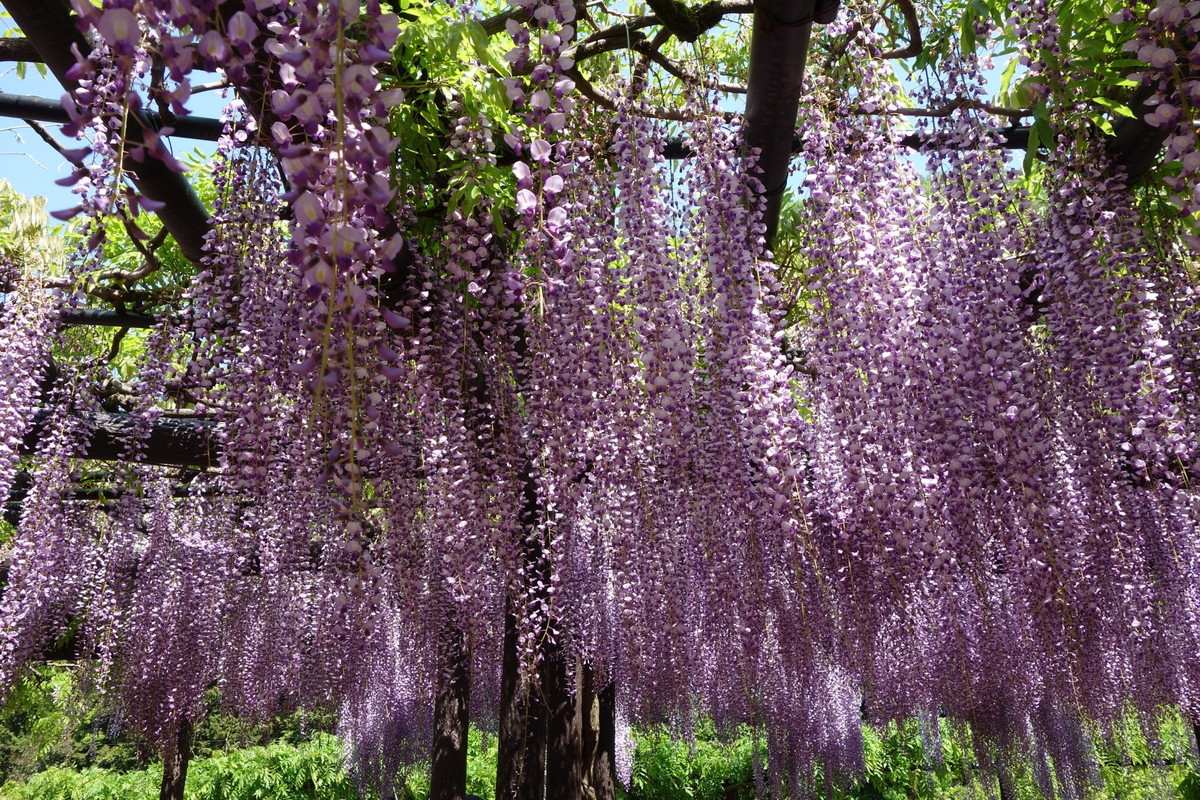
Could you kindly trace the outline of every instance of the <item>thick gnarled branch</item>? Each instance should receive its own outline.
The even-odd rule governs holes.
[[[923,51],[923,43],[919,21],[915,7],[910,0],[896,0],[896,4],[904,19],[908,34],[909,42],[906,46],[881,53],[879,57],[883,59],[897,59],[914,58]]]

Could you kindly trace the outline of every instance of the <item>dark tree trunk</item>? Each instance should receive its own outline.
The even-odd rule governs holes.
[[[1011,784],[1011,777],[1006,766],[1003,762],[997,762],[997,773],[999,789],[999,800],[1016,800],[1016,795]]]
[[[176,731],[169,738],[163,754],[163,774],[160,792],[160,800],[183,800],[187,773],[191,752],[193,729],[191,722],[185,718],[179,721]]]
[[[541,694],[531,691],[526,687],[525,692],[526,726],[524,740],[522,775],[519,794],[520,800],[542,800],[546,799],[547,739],[548,730],[547,723],[548,709]]]
[[[434,707],[434,736],[431,755],[429,800],[464,800],[466,793],[468,724],[469,720],[469,685],[470,671],[467,647],[461,632],[454,631],[447,634],[441,666],[440,684]]]
[[[496,800],[542,800],[544,793],[545,710],[540,698],[530,693],[530,686],[520,677],[517,647],[516,617],[510,612],[505,615],[504,659],[501,678],[501,699],[496,788]]]
[[[518,662],[516,620],[511,610],[506,608],[501,681],[501,703],[499,724],[496,787],[496,800],[519,800],[524,760],[526,725],[526,694],[520,678]]]
[[[550,648],[546,655],[543,685],[547,708],[546,800],[577,800],[581,797],[584,771],[582,723],[577,693],[569,683],[566,659],[559,646]]]
[[[595,754],[591,764],[592,779],[596,800],[614,800],[616,793],[615,743],[616,737],[616,690],[615,683],[611,681],[597,693],[598,731],[598,739]]]
[[[518,647],[518,621],[521,608],[520,601],[508,596],[506,600],[504,658],[502,666],[500,724],[496,788],[496,800],[546,800],[546,754],[548,713],[544,695],[545,677],[536,683],[521,674]],[[534,468],[529,464],[523,476],[523,500],[520,519],[525,536],[522,546],[526,571],[524,588],[549,585],[548,565],[545,560],[545,544],[538,532],[541,511]],[[544,661],[538,673],[545,673]]]
[[[594,672],[590,667],[584,666],[578,679],[579,683],[578,693],[582,731],[582,748],[583,782],[581,797],[585,800],[597,800],[595,765],[599,751],[601,709],[599,696],[596,690]]]

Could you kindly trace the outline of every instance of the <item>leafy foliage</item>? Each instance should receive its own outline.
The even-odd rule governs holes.
[[[681,741],[662,729],[651,729],[637,734],[637,748],[631,777],[630,796],[634,798],[653,798],[657,800],[743,800],[755,796],[754,750],[762,745],[744,729],[731,741],[721,741],[710,725],[702,725],[692,741]]]
[[[401,143],[396,153],[400,191],[414,195],[419,223],[436,224],[457,207],[470,216],[483,197],[510,204],[515,193],[509,171],[495,166],[472,173],[469,181],[456,176],[459,166],[446,142],[459,117],[484,118],[503,129],[511,129],[514,120],[502,81],[509,71],[498,36],[489,39],[479,22],[452,15],[444,4],[422,0],[400,0],[393,5],[400,18],[400,35],[394,59],[395,75],[385,77],[387,87],[404,89],[406,101],[392,109],[391,132]]]
[[[188,769],[188,796],[192,800],[360,800],[357,790],[343,770],[341,745],[331,736],[321,735],[302,745],[277,744],[241,750],[193,762]],[[122,773],[96,768],[79,771],[58,767],[41,772],[22,784],[9,783],[0,788],[0,798],[7,800],[135,800],[157,798],[161,776],[161,765],[141,771]]]

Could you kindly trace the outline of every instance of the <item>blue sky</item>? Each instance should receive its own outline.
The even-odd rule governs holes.
[[[0,177],[7,179],[17,190],[27,195],[39,195],[47,198],[49,210],[68,207],[75,204],[68,188],[55,186],[54,181],[69,174],[70,170],[66,162],[27,125],[19,119],[1,118],[0,123]],[[41,78],[33,67],[28,67],[24,81],[17,77],[15,65],[8,64],[0,75],[0,91],[13,94],[35,95],[52,99],[58,99],[63,93],[61,85],[52,78]],[[49,129],[54,130],[59,126],[46,124]]]

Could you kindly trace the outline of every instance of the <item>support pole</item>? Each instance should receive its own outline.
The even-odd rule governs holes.
[[[759,164],[766,203],[764,218],[768,242],[775,236],[787,181],[805,65],[813,22],[828,23],[836,16],[838,0],[761,0],[756,3],[751,43],[744,133],[747,147],[760,149]]]

